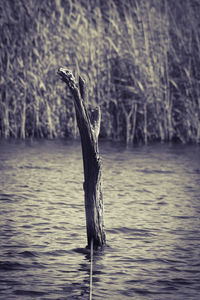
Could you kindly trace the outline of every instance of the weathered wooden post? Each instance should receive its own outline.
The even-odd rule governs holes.
[[[88,247],[90,247],[92,242],[94,249],[101,247],[105,244],[105,237],[103,213],[103,203],[101,179],[101,174],[102,166],[99,154],[98,143],[98,139],[100,128],[100,122],[101,116],[100,109],[98,106],[89,113],[85,101],[85,92],[86,88],[84,80],[79,75],[79,83],[76,82],[72,73],[66,68],[60,67],[58,73],[69,88],[72,95],[73,95],[76,114],[77,122],[81,139],[83,160],[84,174],[84,182],[83,186],[85,195],[85,207],[86,217],[87,237]]]

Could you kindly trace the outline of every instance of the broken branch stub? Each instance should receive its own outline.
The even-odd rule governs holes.
[[[75,79],[71,71],[66,68],[59,68],[58,73],[63,81],[67,84],[74,99],[75,108],[78,128],[80,133],[82,149],[84,172],[84,184],[83,184],[85,196],[86,228],[87,226],[87,238],[88,246],[90,246],[93,239],[94,248],[102,247],[105,243],[104,216],[101,176],[102,166],[99,154],[98,145],[98,139],[100,128],[101,111],[99,107],[92,109],[90,113],[89,113],[85,103],[86,95],[86,86],[84,81],[80,75],[79,78],[79,83],[76,83]]]

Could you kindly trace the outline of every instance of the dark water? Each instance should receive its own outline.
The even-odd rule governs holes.
[[[130,150],[102,143],[100,150],[103,157],[104,194],[105,210],[105,223],[108,246],[102,251],[95,254],[93,269],[93,299],[190,299],[200,299],[200,152],[199,147],[191,146],[155,146],[141,147]],[[79,247],[84,248],[86,244],[85,219],[82,184],[83,180],[81,151],[79,143],[50,142],[18,143],[10,143],[0,142],[0,290],[0,299],[89,299],[90,256],[86,253],[75,251]]]

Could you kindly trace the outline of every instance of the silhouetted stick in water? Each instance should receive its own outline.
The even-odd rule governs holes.
[[[67,84],[74,99],[77,122],[80,134],[82,147],[84,174],[84,183],[83,185],[85,196],[86,226],[87,226],[87,237],[88,247],[90,248],[92,240],[94,249],[101,247],[105,244],[105,237],[103,213],[103,203],[101,179],[101,174],[102,166],[99,154],[98,143],[98,139],[100,128],[100,122],[101,116],[100,107],[95,107],[89,114],[85,101],[86,94],[85,92],[86,88],[84,80],[79,75],[79,82],[77,83],[72,73],[66,68],[59,68],[58,73],[63,81]]]

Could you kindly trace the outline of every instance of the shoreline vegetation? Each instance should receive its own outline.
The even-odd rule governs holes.
[[[87,86],[88,104],[100,106],[102,115],[100,139],[118,142],[123,142],[128,145],[139,144],[147,144],[155,141],[161,142],[200,143],[200,3],[196,0],[175,1],[165,0],[117,0],[99,1],[89,0],[48,0],[44,1],[34,0],[2,0],[0,4],[0,109],[0,139],[65,138],[74,139],[78,138],[78,131],[76,121],[75,111],[70,93],[66,95],[61,82],[56,74],[58,67],[63,65],[70,69],[76,76],[80,75],[85,79]]]

